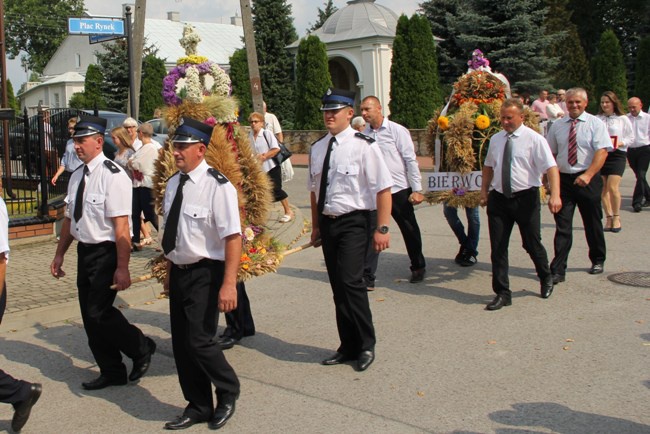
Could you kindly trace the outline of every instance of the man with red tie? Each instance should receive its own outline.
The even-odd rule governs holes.
[[[551,270],[553,274],[553,282],[557,284],[565,280],[569,252],[572,244],[572,223],[576,205],[580,212],[585,230],[591,263],[590,274],[599,274],[603,272],[606,255],[606,246],[602,223],[601,193],[603,186],[602,178],[598,176],[607,156],[607,151],[612,148],[612,143],[604,123],[594,116],[585,111],[588,103],[587,92],[581,88],[571,88],[566,93],[566,100],[568,115],[552,124],[547,136],[547,140],[556,159],[560,173],[560,191],[562,207],[554,216],[556,224],[554,243],[555,256],[551,263]]]

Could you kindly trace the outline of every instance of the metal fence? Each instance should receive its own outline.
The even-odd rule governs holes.
[[[67,142],[70,137],[67,127],[68,119],[77,116],[78,111],[74,109],[51,109],[44,111],[39,108],[38,115],[29,117],[26,108],[22,115],[8,121],[0,121],[0,161],[2,165],[2,196],[6,203],[10,219],[41,217],[47,218],[49,204],[62,201],[66,193],[70,173],[65,172],[59,177],[55,186],[51,185],[51,180],[59,167]]]

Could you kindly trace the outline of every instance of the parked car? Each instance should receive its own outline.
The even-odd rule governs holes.
[[[98,110],[98,116],[107,120],[107,125],[104,137],[104,147],[103,149],[104,153],[108,158],[113,159],[118,150],[117,147],[113,141],[110,133],[112,129],[122,125],[124,121],[128,116],[125,113],[103,110]],[[84,110],[82,111],[90,115],[94,115],[94,111],[90,110]]]
[[[160,143],[163,147],[168,137],[168,129],[163,119],[157,118],[146,121],[146,123],[150,123],[152,125],[154,133],[153,139]]]

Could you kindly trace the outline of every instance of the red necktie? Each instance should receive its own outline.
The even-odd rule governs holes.
[[[571,123],[569,134],[568,153],[568,163],[572,166],[577,165],[577,137],[576,126],[578,122],[578,119],[574,119]]]

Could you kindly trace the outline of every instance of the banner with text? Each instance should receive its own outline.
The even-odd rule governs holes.
[[[426,181],[425,191],[443,191],[461,188],[467,191],[480,191],[482,180],[482,172],[478,171],[462,174],[458,172],[434,172],[422,173],[423,181]]]

